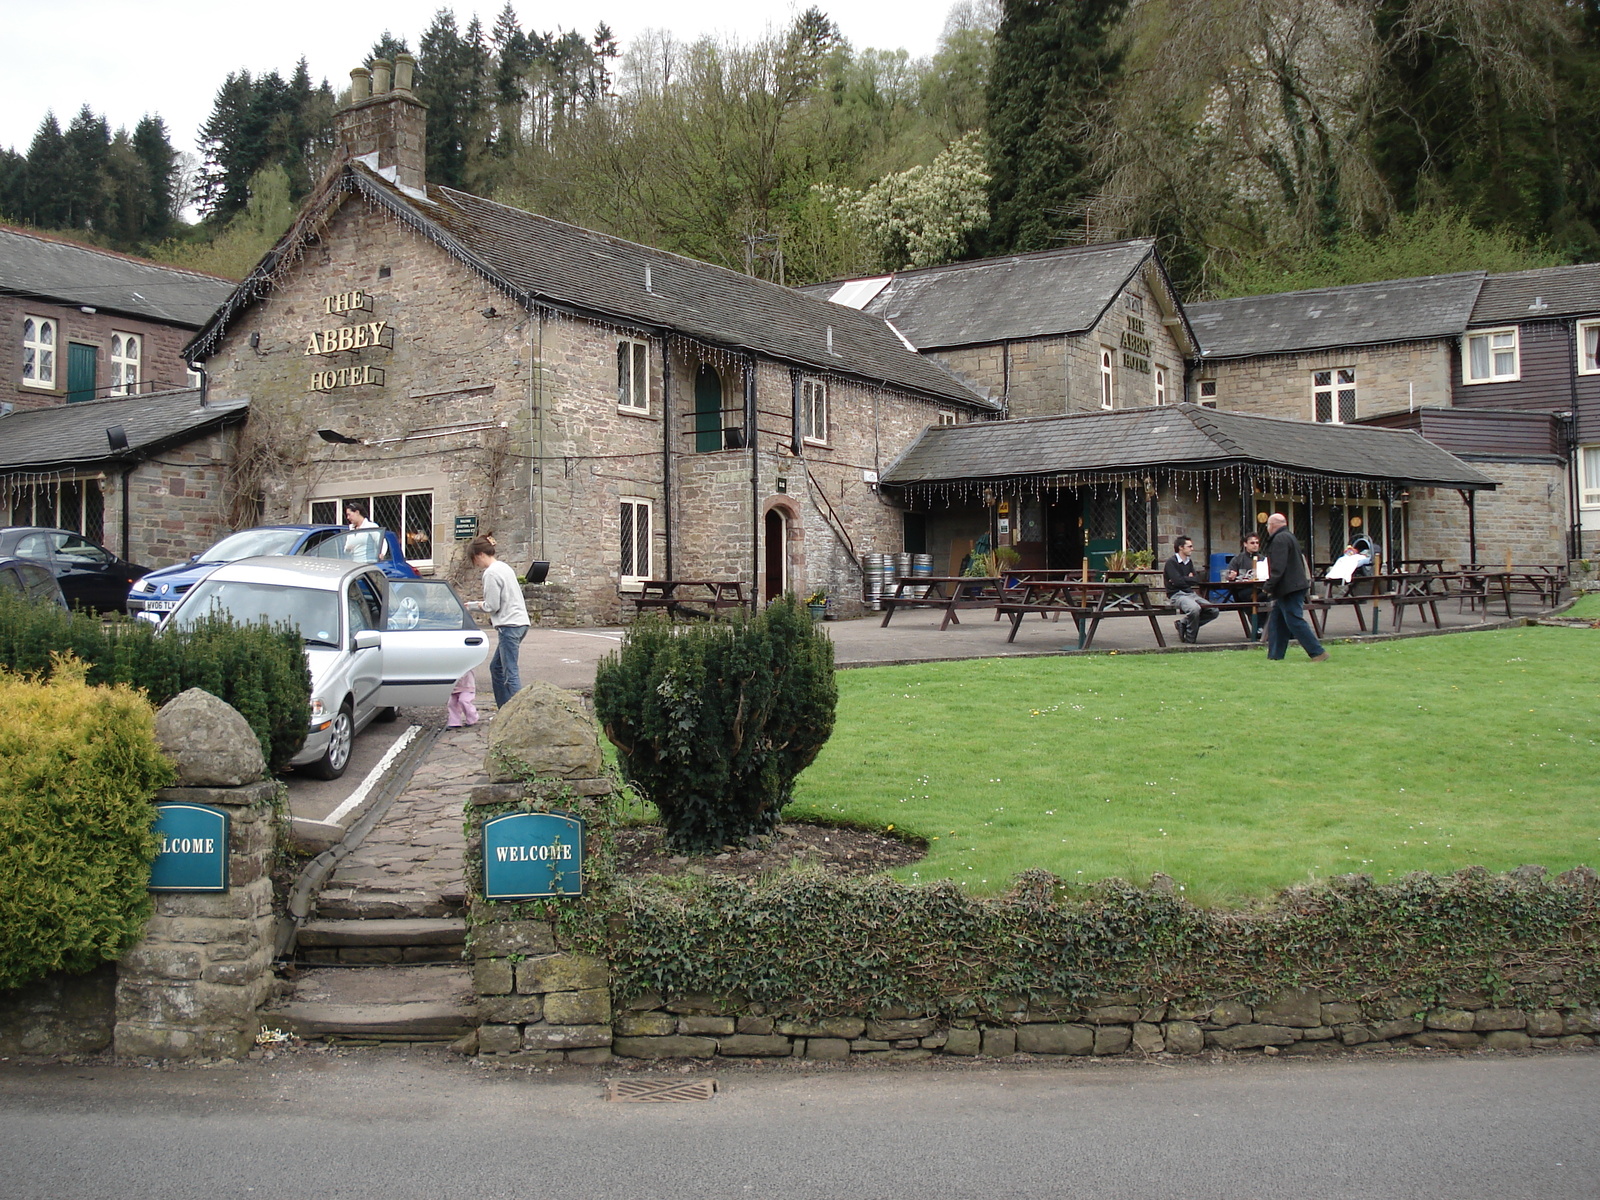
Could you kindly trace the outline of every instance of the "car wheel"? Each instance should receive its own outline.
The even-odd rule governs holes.
[[[353,715],[350,703],[346,701],[334,718],[330,728],[329,741],[323,756],[305,768],[306,773],[316,778],[327,780],[337,779],[344,773],[350,758],[354,733]]]
[[[389,723],[396,721],[400,715],[400,710],[396,707],[391,706],[387,707],[381,708],[375,713],[373,720],[376,722]]]

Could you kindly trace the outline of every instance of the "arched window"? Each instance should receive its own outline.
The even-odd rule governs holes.
[[[1114,353],[1111,349],[1102,347],[1101,360],[1101,375],[1102,389],[1101,408],[1106,409],[1113,409],[1115,404],[1114,385]]]

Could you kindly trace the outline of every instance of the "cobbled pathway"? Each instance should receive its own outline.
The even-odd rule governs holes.
[[[461,915],[465,907],[463,813],[468,792],[488,779],[481,773],[492,709],[475,726],[443,730],[403,790],[361,844],[341,862],[320,892],[316,913],[322,918],[448,917]]]

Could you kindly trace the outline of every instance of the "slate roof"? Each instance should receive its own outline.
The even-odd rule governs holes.
[[[543,217],[445,187],[429,185],[425,199],[398,188],[359,161],[346,163],[339,185],[385,205],[527,304],[538,302],[624,324],[675,331],[719,345],[748,350],[815,370],[842,373],[991,412],[999,407],[935,363],[917,354],[881,319],[806,296],[794,290],[733,271]],[[288,244],[284,242],[257,268],[190,346],[201,354],[210,348],[232,317],[268,289],[271,271]]]
[[[1485,280],[1470,317],[1471,326],[1502,325],[1571,316],[1600,315],[1600,263],[1575,265],[1490,275]]]
[[[213,427],[245,418],[246,403],[200,405],[200,389],[182,390],[21,410],[0,418],[0,473],[48,471],[128,459],[140,460],[166,446],[186,441]],[[128,439],[129,448],[119,454],[110,450],[106,428],[121,425]]]
[[[931,427],[881,476],[884,484],[904,486],[951,481],[1082,474],[1101,475],[1161,468],[1202,471],[1253,464],[1298,475],[1391,480],[1409,485],[1493,489],[1494,480],[1413,432],[1267,418],[1183,405]]]
[[[1154,242],[1141,239],[1099,244],[899,272],[865,306],[864,311],[886,319],[920,350],[989,343],[1024,338],[1080,333],[1092,329],[1135,272],[1154,254]],[[852,281],[839,281],[802,288],[807,294],[828,299]]]
[[[1486,274],[1481,270],[1461,273],[1239,298],[1186,305],[1186,313],[1200,343],[1202,359],[1223,359],[1352,346],[1457,337],[1466,328]]]
[[[194,329],[201,327],[237,286],[233,281],[0,225],[0,292],[90,307]]]

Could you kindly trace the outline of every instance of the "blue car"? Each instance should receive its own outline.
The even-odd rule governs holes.
[[[296,555],[374,563],[391,579],[416,579],[419,573],[405,560],[399,537],[391,530],[376,528],[354,532],[344,525],[284,525],[255,527],[233,533],[187,562],[153,570],[137,581],[128,592],[127,609],[130,614],[148,613],[159,617],[175,608],[186,592],[220,566],[240,559],[263,556]]]

